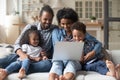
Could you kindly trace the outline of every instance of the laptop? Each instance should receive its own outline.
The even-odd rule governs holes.
[[[54,47],[54,49],[53,58],[51,59],[56,60],[80,60],[80,58],[82,55],[83,48],[84,44],[84,42],[57,42]]]

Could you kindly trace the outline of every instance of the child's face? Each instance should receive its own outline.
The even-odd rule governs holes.
[[[78,41],[83,41],[85,37],[85,34],[81,31],[74,29],[73,32],[72,30],[73,40]]]
[[[32,33],[29,35],[30,39],[30,45],[34,46],[38,46],[39,42],[39,37],[36,33]]]
[[[68,32],[69,31],[71,31],[71,29],[70,29],[72,24],[74,23],[69,19],[63,18],[60,20],[60,26],[64,28],[64,30]]]

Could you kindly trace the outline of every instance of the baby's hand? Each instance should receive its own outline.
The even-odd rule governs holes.
[[[42,60],[47,60],[48,59],[47,56],[43,56]]]
[[[45,51],[41,51],[40,54],[42,57],[45,56],[46,56],[46,52]]]

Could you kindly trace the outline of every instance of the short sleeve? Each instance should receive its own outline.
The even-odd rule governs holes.
[[[28,46],[27,44],[23,44],[22,46],[22,50],[23,52],[27,52]]]

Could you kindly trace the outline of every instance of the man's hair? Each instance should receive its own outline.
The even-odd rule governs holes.
[[[30,36],[28,36],[32,33],[36,33],[39,37],[39,42],[38,46],[41,46],[42,45],[42,41],[40,33],[37,29],[38,28],[34,25],[32,25],[30,29],[26,30],[24,34],[20,40],[20,46],[22,46],[24,44],[31,44],[28,42],[30,42],[29,38],[30,40]]]
[[[42,14],[44,11],[50,13],[53,17],[54,15],[54,13],[52,9],[49,5],[44,5],[46,6],[43,6],[40,12],[40,16],[42,16]]]
[[[71,28],[71,31],[75,30],[82,31],[85,35],[86,31],[86,25],[81,22],[77,22],[73,23],[73,24]]]
[[[71,8],[62,8],[64,9],[60,9],[57,13],[56,17],[57,17],[58,24],[60,24],[60,20],[63,18],[68,19],[70,19],[73,23],[79,20],[78,18],[78,14]]]

